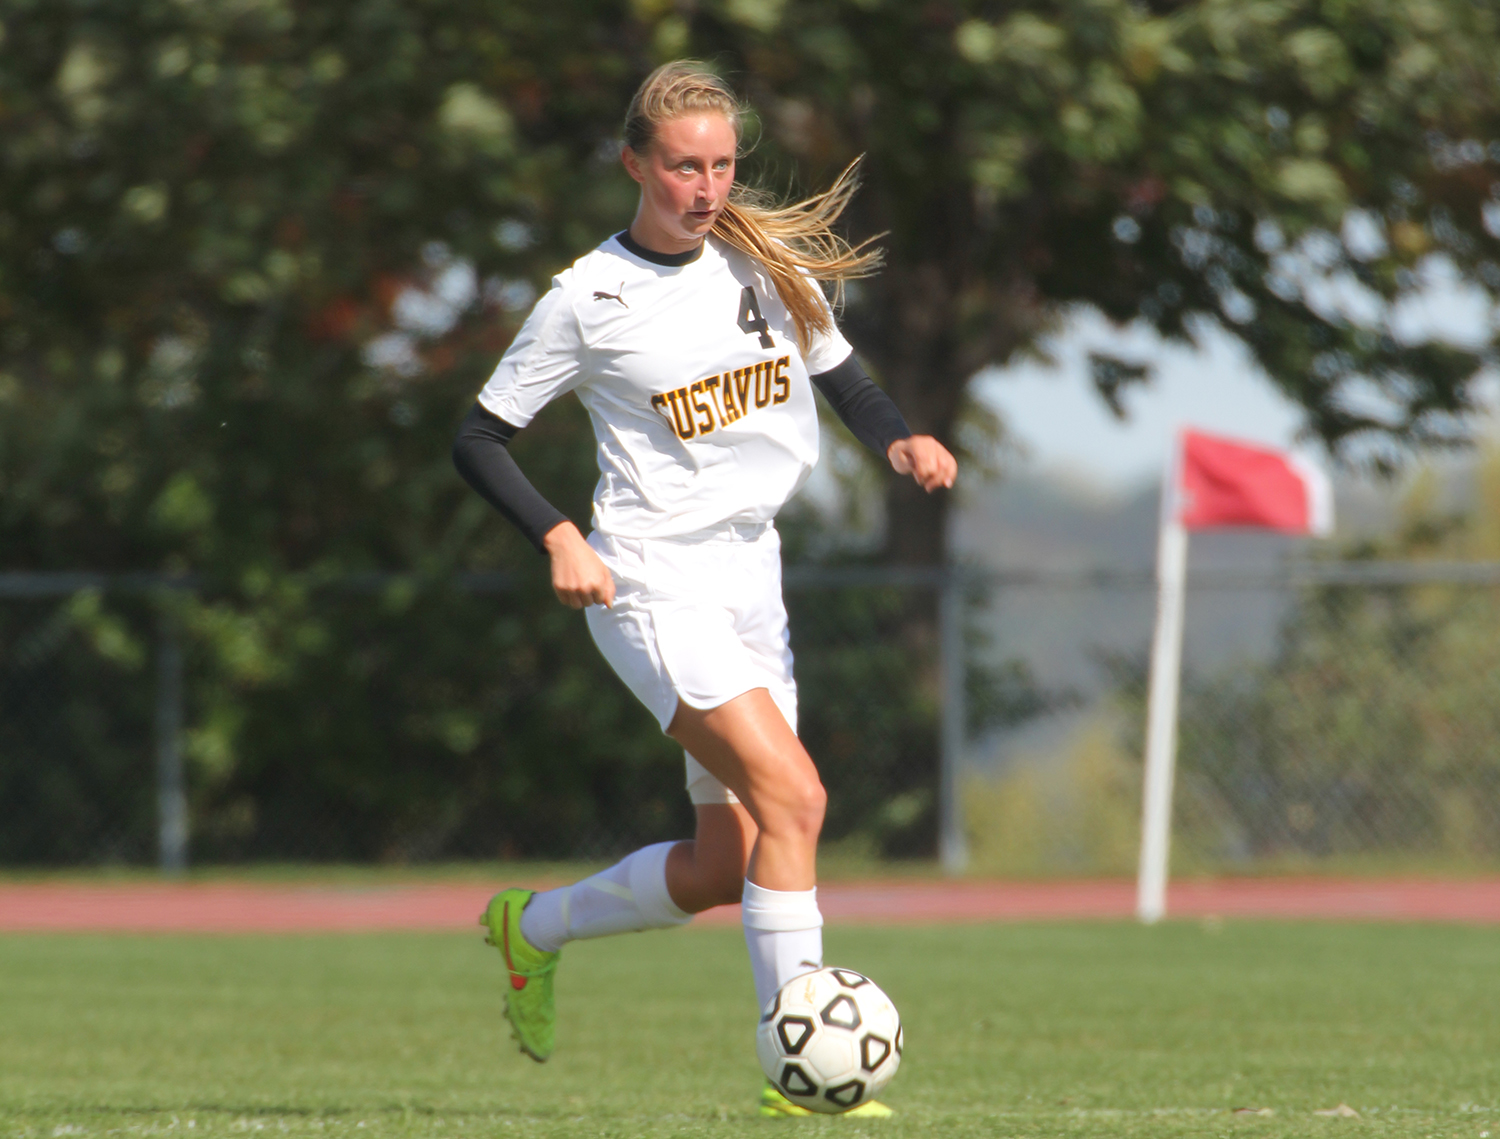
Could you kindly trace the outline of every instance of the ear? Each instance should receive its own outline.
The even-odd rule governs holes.
[[[644,183],[645,177],[641,157],[628,144],[621,149],[621,161],[630,177],[638,183]]]

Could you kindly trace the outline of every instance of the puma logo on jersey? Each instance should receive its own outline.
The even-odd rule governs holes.
[[[679,439],[684,441],[709,434],[736,421],[753,410],[786,402],[790,396],[789,355],[760,362],[745,368],[732,369],[682,387],[651,396],[651,406],[665,417]]]
[[[629,308],[628,303],[623,300],[623,280],[617,293],[613,294],[598,290],[593,291],[593,300],[616,300],[624,307]]]

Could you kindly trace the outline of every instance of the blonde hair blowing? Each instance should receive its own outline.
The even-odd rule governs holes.
[[[881,250],[868,248],[874,237],[854,247],[831,230],[858,187],[858,158],[843,171],[828,190],[797,202],[779,205],[771,194],[735,184],[711,231],[729,245],[763,264],[795,324],[799,346],[806,350],[813,334],[833,331],[832,311],[814,281],[835,282],[835,304],[841,303],[844,281],[872,275],[883,263]],[[737,140],[742,136],[742,107],[723,80],[695,61],[681,60],[660,66],[645,80],[632,99],[624,125],[624,143],[643,154],[661,124],[687,114],[711,112],[722,114],[734,128]]]

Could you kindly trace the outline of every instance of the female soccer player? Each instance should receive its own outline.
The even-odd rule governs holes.
[[[880,254],[850,247],[829,229],[854,193],[852,167],[825,194],[773,209],[734,184],[742,111],[726,84],[697,64],[677,61],[657,69],[634,95],[624,126],[623,164],[641,190],[634,222],[555,277],[482,391],[454,443],[454,462],[463,477],[550,558],[553,589],[566,606],[585,609],[590,632],[615,671],[686,752],[687,788],[697,816],[694,840],[649,846],[573,886],[541,892],[513,888],[496,895],[482,918],[510,973],[505,1008],[523,1052],[544,1062],[554,1045],[553,975],[561,948],[571,940],[678,925],[709,907],[740,901],[758,1001],[764,1005],[789,979],[822,965],[821,916],[816,902],[815,855],[826,799],[816,768],[796,736],[796,696],[781,587],[776,512],[805,482],[817,458],[819,438],[813,387],[821,391],[855,436],[929,491],[953,485],[956,461],[935,438],[913,435],[890,399],[866,376],[836,326],[818,281],[841,282],[876,270]],[[507,451],[508,443],[548,401],[575,390],[592,418],[600,472],[589,539],[531,487]],[[768,1086],[762,1109],[765,1114],[805,1114]]]

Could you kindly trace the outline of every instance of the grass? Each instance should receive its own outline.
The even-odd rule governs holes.
[[[1500,931],[1461,927],[1230,923],[1225,925],[1078,924],[827,930],[828,959],[873,973],[905,1012],[907,1059],[887,1098],[903,1114],[895,1121],[761,1121],[754,1117],[753,1001],[738,931],[706,928],[572,945],[560,974],[561,1048],[551,1064],[538,1067],[515,1053],[501,1015],[498,964],[474,935],[235,937],[10,936],[0,939],[0,1136],[292,1134],[361,1139],[373,1136],[768,1136],[801,1130],[838,1135],[1053,1136],[1500,1136],[1500,1018],[1494,977]],[[1342,1102],[1359,1110],[1359,1119],[1315,1115]]]

